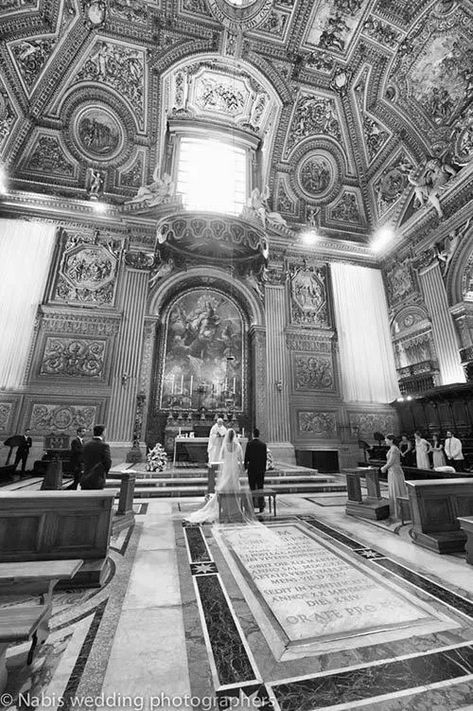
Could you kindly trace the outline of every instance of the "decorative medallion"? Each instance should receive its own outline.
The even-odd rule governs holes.
[[[309,390],[318,391],[334,391],[334,379],[333,364],[331,355],[307,354],[298,354],[293,361],[294,367],[295,389],[298,391],[305,391]]]
[[[74,123],[74,136],[82,153],[95,160],[110,160],[118,154],[123,146],[124,136],[118,117],[109,109],[102,106],[83,107],[77,114]]]
[[[273,5],[273,0],[207,0],[212,15],[222,24],[228,29],[246,31],[255,29],[261,25],[270,13]]]
[[[335,181],[335,175],[333,163],[328,157],[328,155],[320,152],[314,152],[303,158],[297,170],[297,180],[304,194],[310,198],[322,198],[329,192]]]
[[[104,361],[106,345],[106,340],[98,340],[57,337],[47,337],[45,344],[40,369],[40,375],[48,375],[72,377],[80,377],[103,378]]]

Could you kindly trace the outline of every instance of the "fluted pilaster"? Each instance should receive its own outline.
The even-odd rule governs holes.
[[[265,291],[266,319],[267,328],[266,347],[267,377],[267,437],[270,442],[290,442],[291,436],[289,409],[289,364],[284,332],[286,324],[286,291],[284,286],[267,285]]]
[[[435,262],[419,270],[419,276],[426,304],[430,313],[432,324],[432,333],[439,363],[440,377],[442,385],[459,382],[465,382],[465,375],[461,365],[456,333],[448,305],[447,298],[438,262]]]
[[[139,385],[138,381],[142,355],[144,321],[149,275],[148,271],[126,269],[122,280],[120,296],[120,303],[123,315],[118,340],[114,368],[110,409],[107,428],[109,441],[132,442],[136,405],[136,398]]]

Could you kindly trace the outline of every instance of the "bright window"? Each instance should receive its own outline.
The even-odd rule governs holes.
[[[246,203],[248,192],[248,153],[246,149],[213,139],[193,137],[181,137],[179,149],[179,162],[177,172],[177,192],[182,194],[185,207],[190,210],[215,212],[238,215]]]

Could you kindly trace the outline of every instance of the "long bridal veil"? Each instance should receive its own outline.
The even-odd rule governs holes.
[[[255,517],[251,493],[247,480],[243,464],[243,452],[240,444],[237,440],[233,429],[229,429],[224,438],[221,453],[221,461],[215,487],[215,492],[205,506],[192,513],[187,519],[192,523],[212,522],[227,523],[255,523]]]

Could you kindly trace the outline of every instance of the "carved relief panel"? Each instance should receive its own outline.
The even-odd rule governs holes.
[[[398,428],[398,419],[396,413],[377,413],[355,412],[350,412],[348,415],[350,429],[351,433],[354,437],[358,437],[364,435],[371,437],[376,430],[385,434],[396,433]]]
[[[334,363],[333,344],[330,336],[325,333],[308,334],[288,333],[287,338],[287,345],[290,351],[293,385],[294,391],[301,394],[307,391],[329,393],[337,392],[337,381]]]
[[[91,316],[79,314],[47,311],[39,316],[39,332],[34,361],[33,371],[37,379],[64,379],[76,384],[80,381],[107,384],[110,376],[114,340],[119,328],[120,317],[111,317],[104,314]]]
[[[104,362],[107,343],[103,340],[51,337],[47,337],[42,356],[40,370],[40,375],[66,376],[79,377],[84,376],[103,380],[104,374]]]
[[[319,411],[297,410],[297,429],[299,435],[308,435],[312,438],[337,438],[337,419],[336,412],[332,411]]]
[[[53,300],[73,304],[86,304],[90,306],[111,306],[114,302],[121,251],[121,241],[100,238],[98,235],[76,234],[72,233],[65,233],[65,242],[59,266],[57,279],[53,296]]]
[[[73,432],[79,427],[83,427],[89,432],[97,420],[98,410],[99,408],[95,405],[89,405],[58,403],[33,403],[30,416],[28,422],[28,426],[34,434],[48,434],[52,432],[64,432],[68,431]]]
[[[296,324],[300,325],[326,328],[330,327],[329,318],[327,284],[327,265],[308,265],[304,259],[301,265],[290,265],[290,299],[291,321]]]
[[[10,427],[12,418],[14,403],[8,402],[0,401],[0,433],[2,434],[10,432]]]

